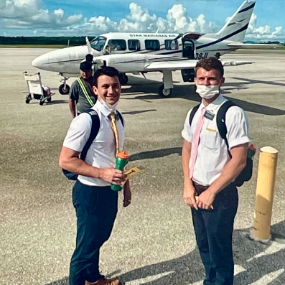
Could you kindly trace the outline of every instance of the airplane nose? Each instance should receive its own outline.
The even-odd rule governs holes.
[[[32,61],[32,66],[33,66],[40,69],[45,69],[45,65],[48,64],[49,60],[48,56],[46,55],[42,55],[36,58]]]

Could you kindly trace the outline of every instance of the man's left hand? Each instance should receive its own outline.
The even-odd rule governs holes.
[[[207,188],[207,190],[201,193],[198,197],[197,204],[199,208],[206,209],[211,209],[213,203],[215,199],[215,194],[214,194],[210,191]]]

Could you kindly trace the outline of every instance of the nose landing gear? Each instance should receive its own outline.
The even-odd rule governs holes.
[[[66,77],[61,74],[61,76],[65,77],[60,81],[64,83],[60,85],[58,91],[59,89],[59,93],[62,95],[66,95],[69,94],[70,90],[70,87],[67,83],[66,85],[66,81],[70,78],[68,77]]]

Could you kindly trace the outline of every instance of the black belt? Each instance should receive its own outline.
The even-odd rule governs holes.
[[[204,186],[197,183],[193,181],[193,184],[196,191],[196,195],[198,196],[203,192],[209,188],[209,186]]]

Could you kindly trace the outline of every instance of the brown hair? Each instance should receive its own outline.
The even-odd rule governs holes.
[[[119,73],[117,69],[113,67],[108,66],[104,66],[101,68],[96,70],[93,77],[93,85],[97,87],[98,79],[101,75],[106,75],[112,77],[116,77],[116,75],[119,79]]]
[[[221,78],[223,77],[224,73],[224,69],[222,64],[220,60],[219,60],[215,57],[208,57],[210,58],[201,59],[201,60],[197,62],[195,69],[195,73],[197,76],[197,70],[200,68],[202,68],[208,71],[212,70],[210,69],[215,69],[219,71]]]

